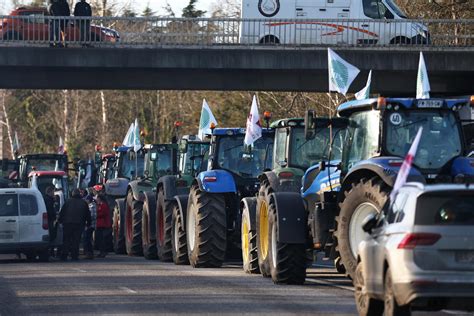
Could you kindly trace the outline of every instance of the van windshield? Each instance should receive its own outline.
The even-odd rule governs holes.
[[[395,14],[402,18],[407,18],[407,16],[403,11],[402,9],[398,7],[396,3],[395,3],[391,0],[385,0],[386,3]]]

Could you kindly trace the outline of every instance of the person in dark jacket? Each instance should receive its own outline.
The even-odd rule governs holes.
[[[83,44],[84,45],[88,43],[90,39],[90,19],[88,18],[84,18],[80,20],[79,19],[78,23],[80,30],[80,40]],[[76,3],[74,10],[74,16],[77,17],[91,17],[92,15],[92,10],[90,5],[84,0],[80,0],[80,2]]]
[[[68,255],[70,252],[72,260],[78,260],[79,252],[79,247],[81,236],[85,226],[89,227],[91,224],[91,214],[87,202],[82,199],[80,195],[80,191],[78,189],[74,189],[72,193],[72,197],[68,199],[61,209],[58,219],[59,223],[63,224],[63,251],[61,257],[62,260],[67,260]]]
[[[61,44],[60,33],[60,24],[58,19],[50,19],[49,24],[49,33],[50,47],[53,47],[57,45],[63,45]],[[59,5],[59,0],[49,0],[51,1],[48,7],[48,11],[50,16],[59,16],[61,12],[60,3]]]
[[[54,189],[52,186],[48,186],[45,191],[44,200],[47,212],[48,220],[48,224],[49,236],[50,244],[52,244],[56,238],[57,234],[56,225],[55,227],[56,215],[55,203],[54,194]]]

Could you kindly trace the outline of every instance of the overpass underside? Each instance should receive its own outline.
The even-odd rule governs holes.
[[[327,48],[294,49],[290,48],[279,49],[275,47],[243,48],[87,48],[0,47],[0,89],[107,89],[208,90],[230,90],[328,92]],[[361,89],[365,84],[368,72],[373,69],[371,92],[389,96],[414,96],[416,88],[416,79],[418,64],[419,50],[394,47],[395,48],[355,48],[337,49],[337,54],[362,70],[349,91],[355,92]],[[433,95],[466,95],[474,93],[474,51],[470,48],[436,49],[423,49]]]

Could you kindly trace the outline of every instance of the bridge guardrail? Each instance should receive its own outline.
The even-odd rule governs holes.
[[[0,16],[0,45],[32,45],[105,46],[137,47],[190,46],[210,47],[231,46],[258,47],[266,44],[295,49],[316,46],[367,47],[403,46],[407,47],[474,47],[474,19],[460,20],[387,20],[335,19],[242,19],[200,18],[196,19],[176,18],[142,17],[137,18],[117,17],[54,17],[38,14],[21,16]]]

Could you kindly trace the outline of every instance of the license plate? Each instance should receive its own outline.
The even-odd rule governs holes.
[[[455,256],[456,262],[461,263],[474,263],[474,251],[459,251],[455,253]]]
[[[0,234],[0,239],[13,239],[13,235],[11,234]]]

